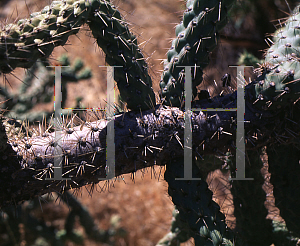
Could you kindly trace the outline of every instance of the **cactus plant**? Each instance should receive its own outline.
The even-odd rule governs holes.
[[[287,106],[292,102],[296,102],[299,98],[298,94],[299,94],[298,84],[299,80],[298,68],[299,64],[298,60],[299,44],[299,38],[298,38],[300,22],[299,20],[300,16],[298,8],[296,8],[294,12],[286,22],[284,27],[277,30],[274,36],[273,44],[266,52],[265,61],[260,70],[261,74],[255,87],[256,99],[254,103],[258,107],[264,110],[268,110],[276,112],[279,108],[283,108]]]
[[[29,19],[19,21],[18,25],[9,25],[0,34],[1,73],[9,73],[16,67],[29,67],[41,56],[48,57],[54,48],[50,44],[64,44],[69,35],[77,31],[82,22],[87,22],[95,38],[106,54],[107,63],[124,67],[114,72],[122,98],[132,110],[114,117],[115,133],[116,159],[115,172],[116,176],[154,165],[167,165],[165,178],[169,184],[169,193],[178,209],[182,230],[185,234],[182,240],[190,236],[194,237],[196,245],[245,245],[294,244],[286,235],[299,236],[298,226],[293,217],[296,212],[293,205],[297,204],[297,197],[289,196],[289,208],[282,207],[282,214],[291,233],[277,233],[269,221],[265,221],[266,212],[263,207],[265,196],[262,191],[262,179],[259,173],[261,164],[258,152],[263,146],[267,146],[271,167],[274,156],[273,145],[275,149],[280,149],[279,158],[284,158],[283,145],[296,144],[299,140],[299,109],[297,105],[299,95],[297,71],[298,62],[297,45],[298,39],[299,13],[295,11],[281,30],[277,31],[273,46],[266,53],[265,63],[257,71],[261,73],[257,80],[245,87],[245,123],[245,138],[251,166],[246,169],[253,174],[256,182],[253,187],[258,195],[257,207],[246,211],[251,217],[251,223],[246,223],[244,207],[237,207],[241,204],[250,204],[252,198],[243,191],[250,191],[251,181],[233,181],[233,192],[237,225],[234,232],[228,229],[218,205],[213,201],[205,180],[207,172],[222,168],[222,163],[210,163],[206,158],[217,153],[224,155],[235,152],[236,117],[234,112],[199,113],[191,112],[191,128],[193,132],[193,152],[204,159],[196,165],[192,165],[194,177],[202,180],[180,181],[174,179],[181,175],[184,164],[183,146],[185,115],[179,108],[160,105],[155,106],[154,94],[147,67],[138,47],[134,36],[130,34],[118,11],[113,8],[108,1],[103,2],[99,0],[83,1],[56,1],[39,13],[32,14]],[[86,122],[76,127],[64,121],[61,126],[62,138],[59,144],[50,130],[36,131],[26,135],[8,134],[15,122],[1,116],[0,135],[1,176],[0,181],[0,206],[6,206],[11,203],[26,200],[55,190],[61,192],[87,184],[99,182],[99,178],[106,178],[106,138],[109,120],[104,119],[93,122]],[[168,51],[168,71],[164,72],[161,87],[167,86],[165,103],[179,106],[179,99],[183,92],[183,79],[174,84],[176,97],[171,90],[172,77],[176,80],[183,76],[179,66],[195,65],[200,57],[191,55],[198,52],[196,45],[207,44],[210,48],[216,45],[218,28],[224,26],[226,10],[234,1],[195,1],[187,1],[187,8],[182,24],[178,25],[176,31],[178,38],[173,41],[176,52]],[[213,108],[236,107],[237,92],[230,94],[193,102],[194,108]],[[49,180],[52,176],[57,147],[61,150],[62,164],[62,180]],[[277,181],[281,166],[276,163],[270,168],[279,189],[276,195],[282,201],[286,180]],[[196,87],[201,81],[201,71],[196,69],[193,84],[194,96]],[[292,147],[291,156],[294,165],[300,160],[296,150]],[[267,233],[262,236],[255,226],[255,222],[267,228]],[[209,35],[205,42],[197,41],[192,35],[200,35],[200,40]],[[203,56],[198,65],[204,65],[208,56]],[[291,174],[291,167],[285,167],[287,174]],[[260,209],[256,219],[254,215],[255,209]],[[151,149],[151,155],[145,153],[147,149]],[[68,182],[63,178],[71,178],[73,182]],[[133,111],[143,109],[142,113]],[[246,186],[242,182],[249,182]]]

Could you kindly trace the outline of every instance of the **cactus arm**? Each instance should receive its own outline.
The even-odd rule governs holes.
[[[165,165],[169,159],[183,157],[182,140],[184,136],[184,113],[177,108],[157,106],[156,110],[144,111],[142,115],[129,112],[116,116],[115,123],[115,136],[116,156],[115,160],[116,176],[128,173],[135,172],[140,169],[154,165]],[[0,200],[2,205],[17,200],[23,200],[55,190],[68,189],[63,183],[58,181],[52,183],[43,179],[48,175],[47,170],[53,162],[54,133],[35,135],[33,137],[17,139],[15,135],[9,134],[9,144],[4,140],[3,146],[9,148],[11,152],[3,151],[0,165],[1,171],[0,182]],[[68,133],[64,128],[61,146],[63,153],[63,159],[68,161],[69,165],[65,165],[63,174],[69,171],[68,175],[73,175],[73,179],[78,185],[72,184],[73,187],[79,187],[92,182],[97,183],[99,178],[106,178],[105,168],[106,162],[106,120],[87,123],[80,127],[74,128],[74,132]],[[192,113],[193,145],[199,147],[200,155],[214,155],[218,152],[226,153],[229,149],[235,152],[235,134],[236,130],[234,126],[235,112],[218,112],[210,116],[203,113]],[[293,124],[290,120],[267,118],[261,118],[246,107],[245,119],[253,124],[245,124],[245,132],[249,134],[249,140],[253,133],[257,139],[248,141],[246,148],[257,148],[275,140],[274,131],[280,135],[284,130],[283,125]],[[218,98],[210,103],[200,102],[208,108],[220,107],[220,103],[226,105],[229,101],[236,102],[236,98],[234,94]],[[81,174],[76,174],[81,163],[88,163],[95,167],[85,166],[85,172]],[[233,135],[223,134],[216,134],[219,127]],[[145,153],[145,146],[153,147],[153,154]],[[211,167],[211,171],[221,168],[220,164]],[[12,158],[13,166],[7,163],[5,159]],[[3,121],[8,130],[10,121]],[[176,135],[181,139],[181,143],[176,139]],[[201,152],[204,142],[205,150]],[[2,132],[4,138],[6,133]],[[41,178],[43,171],[45,175]]]
[[[177,159],[169,161],[166,166],[165,179],[168,183],[168,192],[179,211],[181,223],[183,224],[187,233],[194,237],[196,246],[204,245],[203,246],[209,245],[214,246],[226,244],[233,246],[233,240],[234,240],[232,232],[227,227],[225,221],[225,216],[220,211],[220,207],[212,199],[212,191],[209,190],[204,176],[194,163],[193,168],[193,178],[201,178],[201,180],[175,180],[178,178],[183,178],[184,168],[184,158]]]
[[[0,31],[0,73],[9,73],[17,67],[30,68],[38,58],[47,58],[52,52],[55,46],[64,45],[67,41],[69,36],[77,33],[82,25],[85,21],[91,9],[88,3],[82,0],[79,1],[70,0],[66,1],[53,1],[51,5],[46,7],[40,12],[32,13],[28,19],[19,20],[17,24],[10,24]]]
[[[115,122],[115,136],[116,156],[115,161],[116,175],[134,172],[138,170],[155,164],[164,165],[170,157],[182,152],[182,147],[176,139],[175,134],[181,139],[183,139],[184,113],[177,108],[159,108],[156,112],[150,111],[144,113],[143,117],[132,112],[117,116]],[[66,164],[64,173],[73,170],[70,174],[74,175],[74,180],[78,185],[78,187],[91,182],[97,183],[99,178],[106,178],[105,166],[106,162],[106,129],[107,121],[103,120],[98,122],[86,123],[84,126],[75,128],[73,134],[68,134],[65,128],[63,132],[62,142],[60,146],[63,150],[63,160],[68,159],[69,166]],[[13,197],[22,196],[22,199],[28,199],[36,193],[42,194],[48,192],[53,189],[60,191],[63,185],[56,186],[59,182],[53,183],[43,180],[48,175],[47,170],[53,162],[53,155],[54,133],[25,139],[16,140],[14,135],[10,135],[10,143],[13,147],[15,152],[13,155],[18,158],[17,163],[20,166],[15,170],[7,170],[8,173],[2,171],[1,176],[5,175],[7,177],[13,175],[14,179],[12,181],[17,192]],[[200,129],[205,130],[194,133],[195,144],[199,145],[206,135],[212,136],[218,126],[222,124],[222,120],[229,121],[229,115],[224,114],[220,117],[213,117],[208,123],[203,113],[195,116],[193,122]],[[216,138],[211,140],[209,145],[207,145],[206,150],[212,153],[221,141]],[[0,201],[11,200],[12,196],[4,190],[8,188],[3,183]],[[85,166],[85,174],[76,176],[79,166],[85,162],[96,167]],[[146,145],[152,148],[153,154],[143,153]],[[228,142],[227,136],[224,136],[224,143]],[[1,168],[5,168],[6,164],[1,162]],[[41,178],[41,174],[45,171],[46,174]],[[228,123],[228,127],[227,131],[231,131]],[[10,125],[6,121],[5,126]]]
[[[130,109],[137,110],[146,110],[152,108],[156,103],[155,95],[152,88],[152,80],[148,73],[148,68],[143,55],[137,43],[137,39],[129,30],[126,22],[122,18],[118,10],[104,2],[98,1],[93,1],[92,5],[93,11],[89,14],[88,23],[94,37],[96,38],[98,46],[102,48],[106,55],[106,62],[111,66],[122,66],[115,69],[115,77],[120,93],[121,97],[127,104]]]
[[[187,9],[184,13],[182,22],[176,26],[176,38],[172,41],[172,45],[167,54],[167,59],[164,63],[164,71],[160,82],[161,94],[162,99],[164,99],[164,104],[174,106],[180,107],[184,98],[184,79],[183,66],[196,66],[192,71],[192,85],[193,97],[197,96],[197,86],[201,83],[202,79],[203,69],[209,64],[209,54],[217,45],[219,33],[218,33],[226,24],[227,13],[234,2],[233,0],[222,0],[224,1],[214,0],[205,1],[197,0],[190,0],[186,2]]]

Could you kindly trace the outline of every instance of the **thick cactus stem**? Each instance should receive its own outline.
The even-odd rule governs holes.
[[[62,137],[60,145],[55,141],[54,134],[48,131],[34,130],[32,136],[28,135],[22,137],[14,134],[10,135],[8,141],[16,159],[17,166],[10,175],[3,171],[0,176],[0,205],[13,202],[11,193],[7,193],[6,189],[14,189],[13,196],[20,200],[26,199],[49,192],[50,188],[59,191],[75,187],[80,187],[88,183],[95,183],[99,182],[98,178],[106,178],[106,130],[107,121],[103,120],[96,122],[87,122],[75,128],[72,123],[66,122],[61,125]],[[156,110],[144,111],[143,114],[131,112],[116,116],[115,122],[116,170],[115,176],[132,172],[155,164],[164,165],[168,160],[183,156],[184,122],[184,113],[177,108],[163,107],[156,106]],[[204,112],[192,113],[191,121],[193,132],[193,147],[194,155],[208,155],[236,150],[234,144],[236,136],[236,128],[234,124],[236,112],[219,112],[205,116]],[[262,118],[253,113],[246,107],[245,121],[251,122],[251,124],[245,124],[245,131],[249,140],[254,133],[256,138],[248,141],[245,148],[256,148],[264,145],[275,140],[274,132],[280,135],[285,133],[284,125],[288,126],[294,118],[277,120],[273,118]],[[55,148],[62,148],[63,172],[68,176],[72,175],[75,182],[67,185],[59,181],[55,182],[44,180],[52,175],[54,159],[53,155]],[[220,97],[210,103],[201,102],[203,107],[211,108],[220,107],[220,104],[229,105],[236,103],[236,94]],[[208,167],[211,171],[222,168],[219,164]],[[8,120],[6,124],[8,132],[14,122]],[[5,163],[0,162],[0,168],[8,169]],[[145,151],[146,146],[152,150],[151,154]],[[2,158],[8,158],[5,152]],[[80,173],[83,167],[85,172]]]
[[[300,64],[299,60],[300,46],[299,44],[300,40],[300,20],[299,5],[294,12],[285,23],[284,26],[275,33],[273,44],[267,51],[265,57],[265,61],[258,70],[260,76],[255,87],[256,99],[253,103],[257,108],[265,110],[270,110],[275,112],[279,109],[295,103],[299,100],[299,96],[300,88],[299,84],[300,76]]]
[[[266,218],[268,212],[264,205],[266,198],[266,194],[262,188],[264,181],[260,170],[263,165],[260,155],[261,155],[261,151],[254,150],[252,151],[248,150],[246,158],[246,172],[247,176],[252,178],[255,180],[234,180],[232,184],[231,192],[233,196],[234,206],[234,214],[236,218],[236,230],[239,236],[244,243],[243,245],[259,245],[268,246],[274,242],[272,236],[273,232],[272,221]]]
[[[89,15],[88,20],[88,24],[93,34],[97,41],[97,44],[102,48],[106,55],[106,62],[110,65],[115,66],[115,77],[120,93],[122,100],[126,102],[128,108],[135,110],[146,110],[152,108],[156,103],[155,95],[152,88],[152,81],[148,73],[148,68],[142,53],[137,44],[137,38],[129,31],[127,23],[123,20],[119,11],[112,6],[107,4],[107,1],[92,1],[92,6],[93,10]]]
[[[202,79],[203,69],[208,65],[209,59],[209,53],[216,47],[219,37],[218,32],[225,26],[227,19],[227,13],[234,1],[232,0],[225,0],[221,1],[217,0],[202,1],[198,0],[189,0],[186,5],[187,9],[184,14],[182,22],[176,26],[176,34],[177,38],[172,41],[172,45],[167,55],[168,57],[164,64],[164,70],[160,84],[161,91],[161,95],[165,105],[168,105],[180,107],[184,98],[184,71],[182,66],[196,66],[192,71],[192,86],[193,96],[196,97],[197,93],[197,86],[201,83]]]
[[[220,207],[212,199],[212,193],[208,188],[208,186],[204,179],[205,179],[198,168],[194,164],[193,171],[194,178],[203,178],[200,180],[175,180],[179,178],[183,178],[184,163],[183,158],[180,159],[174,160],[169,162],[166,167],[165,178],[169,185],[168,192],[180,213],[180,218],[187,228],[190,235],[194,237],[196,246],[207,245],[217,246],[225,244],[228,245],[233,245],[233,237],[228,240],[229,232],[225,222],[225,216],[219,211]]]

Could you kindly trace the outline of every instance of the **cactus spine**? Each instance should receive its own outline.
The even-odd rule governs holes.
[[[204,1],[196,0],[189,0],[186,4],[187,9],[184,13],[182,22],[176,26],[176,38],[172,41],[172,45],[167,54],[167,59],[164,63],[164,70],[160,84],[161,92],[161,96],[164,100],[164,104],[179,107],[182,105],[184,94],[184,71],[182,66],[194,66],[192,73],[192,85],[193,97],[197,96],[197,86],[201,83],[202,79],[203,69],[208,65],[209,59],[209,53],[216,47],[219,36],[218,32],[224,27],[227,21],[227,13],[234,1],[235,0],[227,0],[223,1],[215,0]]]

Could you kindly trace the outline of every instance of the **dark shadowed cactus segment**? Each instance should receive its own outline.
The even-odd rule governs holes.
[[[176,38],[172,41],[172,45],[167,54],[167,59],[164,63],[164,70],[160,84],[161,92],[161,97],[165,99],[164,104],[180,107],[183,100],[184,92],[184,71],[182,66],[196,66],[192,70],[192,86],[193,96],[196,97],[197,93],[197,87],[202,81],[203,69],[208,65],[209,59],[209,53],[216,47],[219,37],[218,32],[224,27],[227,22],[227,13],[231,6],[236,1],[232,0],[190,0],[186,4],[187,8],[183,16],[183,21],[176,26]]]
[[[112,66],[122,66],[115,69],[115,77],[120,93],[122,100],[125,101],[130,109],[137,110],[141,109],[144,110],[151,108],[156,104],[155,95],[153,91],[151,78],[148,73],[148,68],[142,53],[137,44],[137,39],[129,30],[126,22],[122,18],[120,12],[112,6],[108,4],[108,1],[103,1],[93,0],[92,5],[93,11],[89,14],[88,24],[93,34],[97,41],[98,45],[102,48],[106,55],[106,62]]]
[[[275,198],[275,204],[280,210],[280,214],[285,221],[287,226],[288,230],[292,231],[296,236],[300,236],[300,209],[299,211],[300,203],[300,184],[299,179],[300,167],[299,163],[300,159],[300,155],[299,144],[298,146],[292,144],[288,145],[273,145],[267,148],[268,157],[269,165],[269,171],[271,174],[271,183],[274,184],[274,189],[273,193]]]
[[[193,164],[193,178],[203,178],[200,180],[175,180],[178,178],[183,178],[184,163],[183,158],[177,160],[171,161],[166,165],[165,180],[169,183],[168,192],[171,197],[174,204],[179,211],[182,222],[189,231],[189,234],[194,237],[196,246],[209,245],[213,246],[226,245],[233,245],[232,240],[233,238],[226,225],[225,221],[225,217],[220,211],[219,205],[212,200],[212,192],[208,189],[208,185],[205,181],[205,179],[198,168]],[[228,237],[230,237],[230,241]]]
[[[233,196],[234,206],[234,214],[236,218],[236,231],[243,242],[243,245],[247,245],[251,246],[258,245],[268,246],[274,243],[272,236],[273,232],[272,221],[266,218],[268,212],[264,205],[266,198],[266,194],[262,187],[264,183],[264,177],[263,179],[260,168],[264,167],[260,156],[263,152],[256,150],[248,150],[246,158],[245,168],[246,177],[252,178],[255,180],[234,180],[232,184],[231,192]]]

